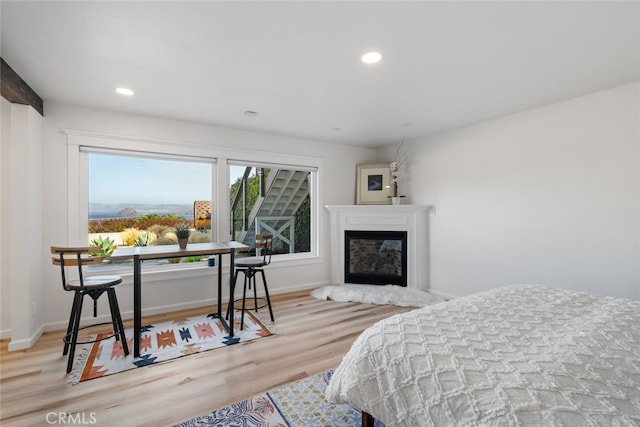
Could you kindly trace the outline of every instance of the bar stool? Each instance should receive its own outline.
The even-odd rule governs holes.
[[[247,286],[250,290],[253,283],[253,290],[254,310],[257,314],[259,308],[266,306],[268,307],[271,321],[274,321],[274,317],[266,279],[263,267],[269,265],[271,260],[273,241],[273,235],[264,233],[256,235],[255,241],[256,257],[237,258],[235,262],[235,271],[233,285],[233,289],[235,289],[239,273],[244,273],[244,282],[242,302],[240,330],[244,325],[244,314],[246,303],[246,298]],[[255,276],[259,272],[261,275],[265,294],[266,304],[258,307],[258,301]],[[227,308],[227,319],[229,316],[229,308]]]
[[[51,246],[51,253],[53,254],[52,263],[61,267],[62,283],[64,291],[74,291],[74,297],[67,332],[63,339],[64,345],[63,355],[69,354],[67,366],[67,373],[71,372],[76,345],[94,342],[114,337],[121,342],[125,356],[129,353],[125,332],[114,287],[122,282],[122,278],[116,275],[94,276],[84,276],[83,267],[87,265],[102,264],[102,257],[92,256],[101,250],[97,247],[61,247]],[[82,311],[84,295],[90,296],[93,300],[94,304],[93,316],[97,318],[97,300],[105,292],[107,292],[114,334],[97,340],[77,342],[79,330],[93,325],[86,326],[82,328],[79,327]],[[78,266],[78,278],[70,280],[66,278],[65,267]]]

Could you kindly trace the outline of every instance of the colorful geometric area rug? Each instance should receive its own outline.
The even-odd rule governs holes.
[[[178,427],[230,426],[257,427],[286,427],[349,426],[361,426],[361,411],[349,405],[336,405],[327,401],[325,397],[325,390],[334,371],[329,372],[309,377],[223,408],[176,425]],[[385,427],[382,423],[376,420],[375,427]]]
[[[140,344],[140,357],[133,358],[133,328],[125,331],[130,354],[125,357],[121,342],[112,338],[78,346],[73,368],[66,380],[72,384],[158,363],[184,356],[269,336],[275,334],[258,317],[249,311],[245,311],[244,329],[240,330],[240,312],[234,312],[234,337],[231,339],[216,313],[173,320],[143,326]],[[112,334],[111,333],[93,335],[90,339],[101,338]]]

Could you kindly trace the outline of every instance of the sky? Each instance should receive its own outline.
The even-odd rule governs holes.
[[[196,200],[211,200],[212,189],[211,184],[212,164],[192,161],[183,161],[171,159],[156,159],[141,157],[118,156],[92,153],[89,156],[89,203],[114,204],[130,203],[151,204],[186,204],[191,205]]]

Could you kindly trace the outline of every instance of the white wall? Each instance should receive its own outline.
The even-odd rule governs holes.
[[[0,170],[5,171],[9,170],[10,166],[11,116],[11,104],[0,96]],[[10,293],[8,273],[8,269],[4,268],[4,262],[0,262],[0,340],[10,336]],[[8,216],[9,203],[4,201],[9,193],[9,175],[5,177],[5,173],[0,173],[0,232],[4,237],[5,230],[5,220]],[[3,238],[0,242],[0,260],[4,259],[5,247],[8,243]]]
[[[44,173],[47,178],[44,191],[44,230],[42,245],[46,257],[43,290],[47,303],[43,316],[44,329],[65,328],[72,298],[62,290],[58,270],[50,264],[47,253],[49,246],[81,243],[67,241],[68,194],[67,189],[67,137],[61,130],[68,129],[152,140],[193,144],[216,148],[265,151],[314,157],[324,160],[324,170],[322,176],[320,202],[322,206],[326,204],[354,204],[356,163],[375,161],[375,150],[343,146],[316,141],[265,134],[137,115],[124,114],[58,103],[46,103],[44,159]],[[143,277],[143,313],[152,313],[202,305],[214,301],[215,295],[212,278],[208,276],[166,280],[156,277]],[[268,271],[269,289],[271,293],[311,288],[330,283],[330,257],[328,253],[329,220],[325,209],[320,208],[319,228],[320,232],[320,259],[310,263],[300,261],[284,263],[272,263]],[[123,317],[132,317],[132,289],[130,277],[125,277],[125,284],[118,288],[118,296]],[[98,309],[101,314],[108,315],[108,307],[104,305]]]
[[[430,224],[430,289],[445,295],[460,296],[494,287],[515,284],[532,283],[640,299],[640,82],[504,117],[412,142],[409,147],[409,160],[403,167],[400,192],[409,195],[411,203],[435,205],[436,213]],[[379,161],[392,158],[392,146],[378,152]]]
[[[2,99],[2,200],[0,225],[2,232],[2,243],[0,295],[2,295],[2,332],[5,336],[10,327],[12,340],[9,345],[10,351],[30,347],[43,331],[42,322],[43,299],[42,284],[43,260],[41,256],[42,252],[43,172],[43,119],[32,107],[9,103]]]

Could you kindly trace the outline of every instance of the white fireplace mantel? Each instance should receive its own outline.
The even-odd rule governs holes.
[[[330,233],[332,280],[334,284],[344,284],[345,258],[345,230],[364,231],[407,231],[407,286],[415,289],[428,290],[428,262],[429,258],[428,245],[429,240],[428,231],[428,215],[430,206],[426,205],[328,205],[324,207],[330,212],[331,233]]]

